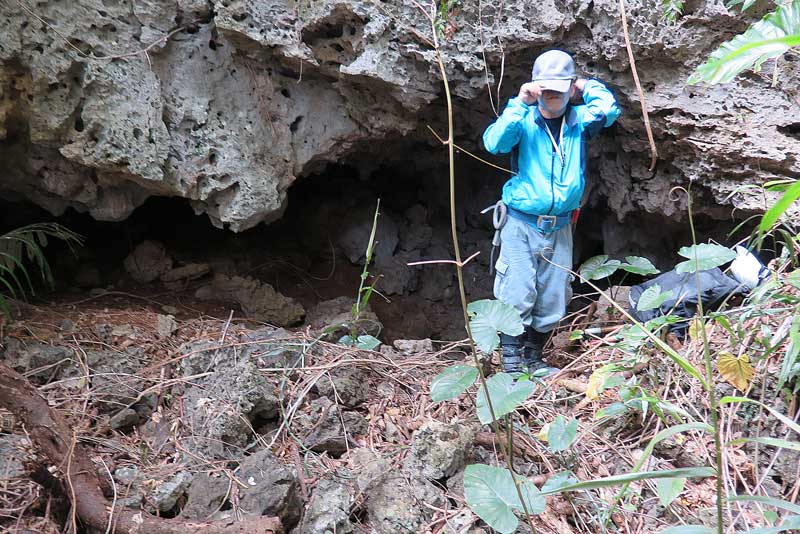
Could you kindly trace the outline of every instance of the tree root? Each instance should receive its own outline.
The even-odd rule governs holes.
[[[89,452],[74,440],[74,434],[61,415],[51,409],[47,402],[23,376],[4,364],[0,362],[0,407],[7,409],[24,424],[33,443],[52,465],[57,466],[64,475],[76,513],[82,522],[104,532],[110,524],[116,533],[124,534],[283,534],[281,520],[276,517],[260,517],[237,522],[233,519],[213,522],[201,522],[160,518],[141,511],[122,509],[112,509],[112,503],[104,496],[96,469],[90,458]]]

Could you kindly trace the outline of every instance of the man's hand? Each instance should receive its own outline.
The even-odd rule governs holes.
[[[528,105],[532,105],[537,102],[541,94],[542,90],[538,82],[529,82],[522,85],[520,88],[518,96],[522,102]]]
[[[583,98],[583,92],[586,81],[586,79],[582,79],[578,78],[573,84],[574,90],[569,102],[575,105],[579,105],[584,103]]]

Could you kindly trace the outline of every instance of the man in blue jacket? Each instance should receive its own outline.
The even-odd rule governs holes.
[[[501,231],[501,253],[495,265],[494,294],[496,298],[516,308],[522,317],[526,332],[519,337],[501,335],[503,368],[507,372],[546,370],[556,372],[542,361],[542,347],[549,333],[564,315],[571,296],[571,277],[568,271],[572,266],[572,222],[580,205],[585,183],[586,140],[613,123],[620,113],[612,94],[600,81],[577,79],[571,55],[558,50],[542,53],[534,63],[531,82],[522,85],[517,96],[512,98],[498,119],[486,129],[483,138],[486,149],[493,154],[512,152],[512,168],[516,174],[503,186],[502,201],[507,207],[508,217]],[[569,103],[582,95],[583,103],[578,106]]]

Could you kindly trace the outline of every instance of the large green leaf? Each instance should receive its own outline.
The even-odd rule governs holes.
[[[574,418],[568,419],[562,415],[558,415],[549,426],[547,437],[548,441],[548,446],[552,452],[556,452],[566,450],[573,442],[577,435],[578,421]]]
[[[511,474],[507,469],[478,464],[474,464],[466,467],[464,474],[464,496],[469,508],[492,528],[504,534],[514,533],[518,525],[518,521],[513,511],[523,509],[520,499]],[[529,514],[541,514],[545,509],[546,503],[541,494],[531,482],[524,478],[518,477],[521,492]]]
[[[499,344],[498,331],[511,336],[518,336],[524,332],[524,327],[519,313],[514,307],[497,300],[484,299],[470,303],[468,307],[468,312],[472,317],[470,321],[470,328],[474,341],[482,351],[488,353],[494,350]]]
[[[686,482],[686,478],[666,478],[657,480],[656,483],[657,492],[661,505],[667,507],[683,490]]]
[[[511,375],[504,373],[497,373],[485,381],[487,385],[495,417],[499,418],[506,414],[511,412],[523,403],[536,387],[534,383],[528,380],[515,381]],[[482,424],[487,424],[493,421],[483,386],[478,390],[477,403],[477,411],[479,419]]]
[[[693,468],[682,468],[670,470],[642,472],[638,473],[630,473],[581,482],[542,493],[545,495],[571,491],[585,490],[616,486],[641,480],[682,477],[687,478],[716,476],[716,471],[710,467],[695,467]]]
[[[456,397],[473,384],[478,375],[478,369],[472,366],[462,365],[454,365],[444,369],[431,381],[430,390],[431,397],[434,402],[438,402]]]
[[[788,188],[778,201],[764,214],[759,225],[759,232],[762,233],[769,231],[779,218],[800,196],[800,179]]]
[[[542,486],[542,492],[555,492],[561,488],[580,482],[570,471],[564,471],[549,477]]]
[[[736,257],[736,253],[730,248],[715,244],[705,243],[683,247],[677,253],[683,257],[688,258],[689,261],[682,262],[676,266],[676,273],[692,273],[696,271],[711,269],[732,261]]]
[[[637,311],[645,311],[658,308],[667,300],[673,296],[673,291],[669,290],[663,293],[659,284],[654,284],[642,292],[637,302],[636,307]]]
[[[656,274],[660,272],[647,258],[636,256],[626,256],[626,263],[621,263],[619,267],[625,271],[640,275],[645,275]]]
[[[356,348],[363,350],[372,350],[381,344],[381,341],[374,337],[370,335],[359,335],[356,340]]]
[[[599,255],[588,259],[580,266],[579,271],[581,277],[588,280],[595,280],[605,278],[612,274],[621,266],[621,262],[618,260],[609,260],[607,255]]]
[[[793,2],[778,6],[776,10],[751,26],[743,33],[724,43],[710,55],[709,59],[698,67],[688,80],[688,85],[703,82],[714,84],[727,82],[743,71],[752,67],[758,72],[762,63],[768,59],[780,56],[792,47],[800,44],[800,0],[794,0]]]

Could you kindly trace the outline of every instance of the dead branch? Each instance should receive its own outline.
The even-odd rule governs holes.
[[[7,409],[19,419],[26,428],[33,443],[48,460],[60,469],[70,484],[74,498],[73,505],[81,521],[98,530],[105,530],[112,520],[116,532],[122,534],[184,534],[189,531],[198,534],[282,534],[283,530],[279,517],[261,517],[237,522],[233,519],[213,522],[195,522],[177,519],[167,519],[159,518],[141,511],[119,510],[110,518],[111,505],[103,494],[95,466],[90,460],[90,454],[80,445],[72,441],[73,432],[64,420],[24,377],[3,363],[0,363],[0,407]]]

